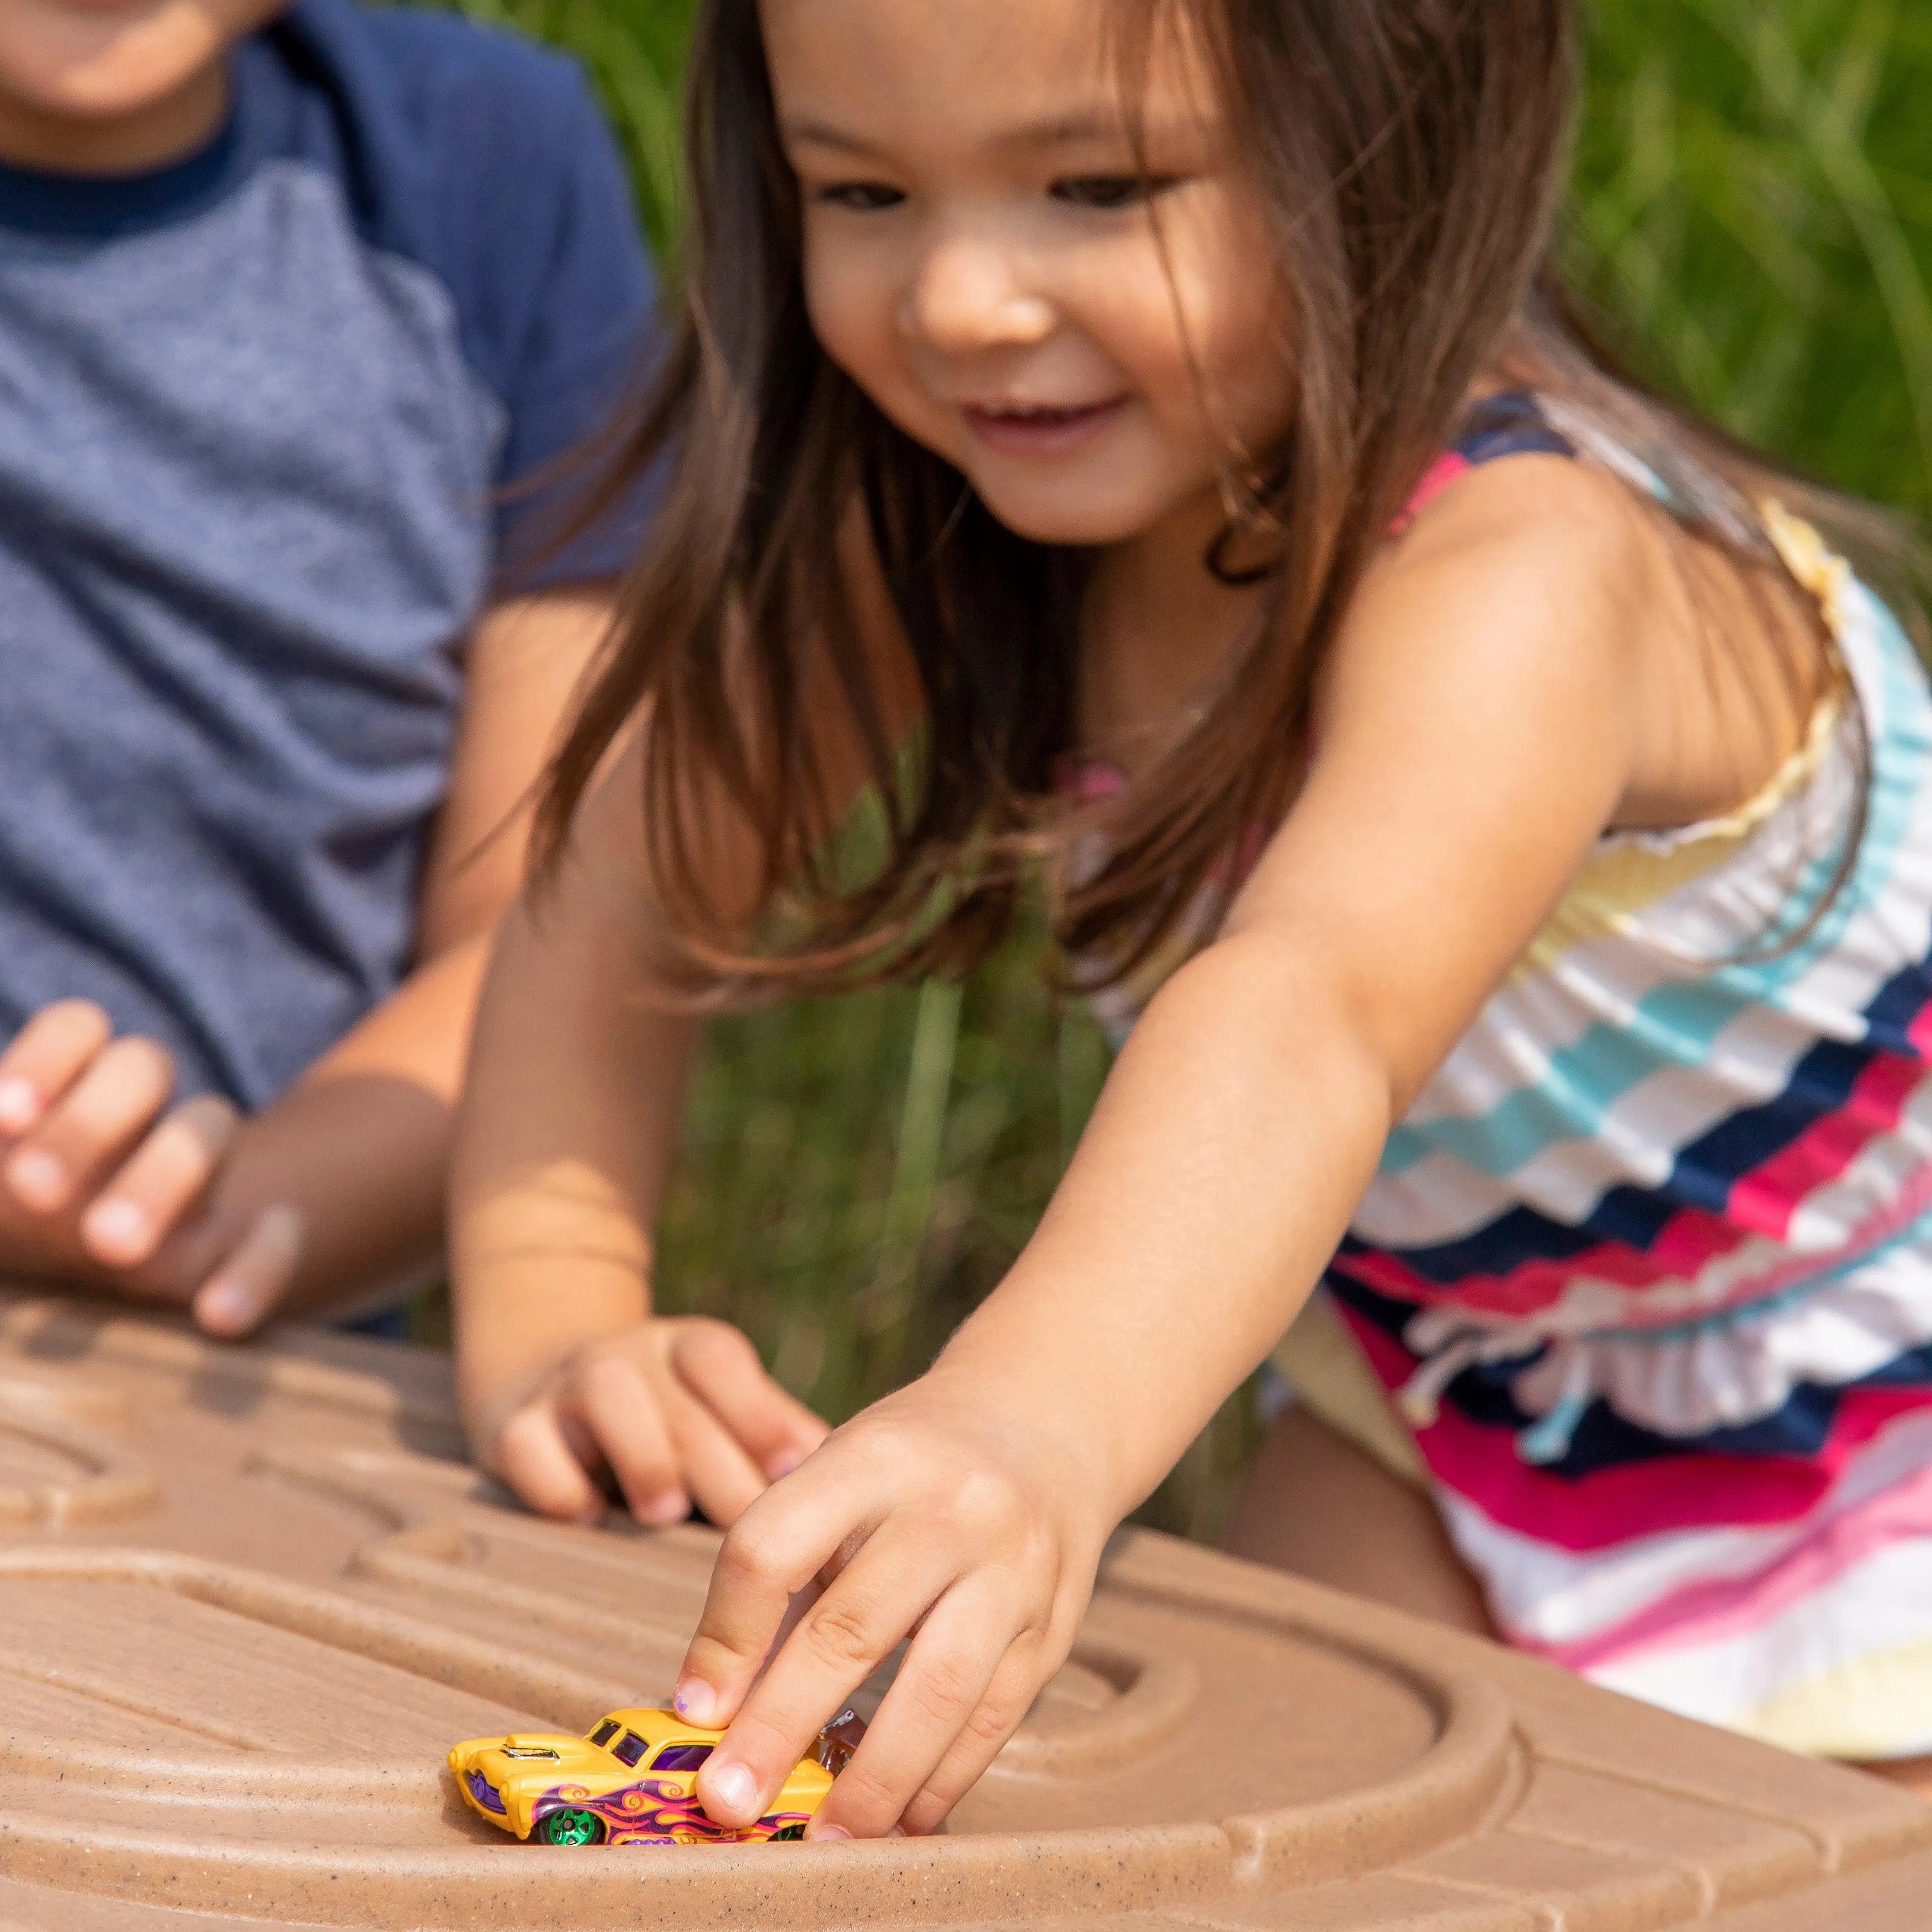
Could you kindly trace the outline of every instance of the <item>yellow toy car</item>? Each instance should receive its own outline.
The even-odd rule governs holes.
[[[694,1777],[724,1732],[692,1726],[671,1712],[632,1708],[610,1712],[584,1738],[566,1734],[524,1734],[466,1741],[452,1748],[447,1759],[464,1800],[484,1819],[523,1840],[553,1845],[730,1843],[800,1839],[862,1735],[864,1725],[850,1710],[822,1730],[812,1750],[788,1777],[769,1813],[743,1830],[716,1825],[704,1812],[694,1794]]]

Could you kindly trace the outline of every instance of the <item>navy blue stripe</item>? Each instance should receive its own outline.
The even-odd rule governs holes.
[[[1857,1045],[1821,1040],[1798,1060],[1783,1091],[1763,1102],[1730,1115],[1678,1152],[1667,1180],[1654,1190],[1625,1185],[1610,1190],[1580,1224],[1562,1223],[1528,1208],[1511,1208],[1466,1238],[1429,1246],[1382,1250],[1431,1283],[1447,1288],[1473,1274],[1498,1275],[1533,1260],[1562,1261],[1607,1240],[1647,1250],[1673,1214],[1688,1207],[1721,1214],[1736,1181],[1787,1148],[1823,1117],[1844,1106],[1857,1080],[1882,1052],[1921,1058],[1905,1030],[1932,997],[1932,972],[1921,962],[1904,968],[1881,988],[1864,1011],[1868,1038]],[[1352,1238],[1344,1244],[1344,1253],[1376,1251]]]
[[[1575,456],[1575,447],[1547,422],[1534,397],[1522,392],[1506,392],[1483,400],[1472,410],[1452,447],[1453,452],[1474,466],[1518,453],[1543,453]]]

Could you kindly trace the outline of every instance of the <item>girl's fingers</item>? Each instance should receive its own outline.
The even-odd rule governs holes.
[[[166,1105],[174,1081],[172,1058],[154,1040],[130,1036],[113,1040],[102,1049],[8,1158],[4,1172],[7,1186],[23,1206],[38,1214],[52,1214],[68,1206],[84,1182],[147,1129]]]
[[[822,1725],[882,1664],[957,1575],[958,1556],[951,1547],[901,1536],[882,1550],[876,1536],[799,1621],[776,1660],[731,1720],[729,1734],[699,1774],[699,1792],[706,1813],[718,1822],[742,1826],[758,1818]]]
[[[88,1208],[79,1225],[82,1245],[95,1260],[113,1268],[131,1268],[150,1259],[174,1224],[206,1189],[232,1145],[240,1119],[234,1106],[218,1096],[205,1095],[193,1098],[170,1113]]]
[[[666,1419],[686,1486],[710,1521],[724,1527],[730,1526],[767,1487],[767,1478],[718,1416],[674,1379],[664,1391]]]
[[[713,1412],[766,1477],[773,1480],[788,1473],[830,1433],[830,1427],[767,1376],[750,1340],[728,1323],[693,1318],[677,1326],[671,1346],[671,1364],[681,1381]]]
[[[655,1392],[640,1367],[619,1354],[596,1355],[577,1371],[565,1400],[566,1406],[592,1436],[614,1475],[634,1516],[643,1524],[664,1525],[682,1521],[689,1514],[692,1502],[681,1480],[679,1458]]]
[[[1027,1633],[1015,1640],[997,1669],[982,1700],[958,1732],[950,1749],[902,1810],[898,1822],[909,1834],[923,1834],[935,1831],[955,1805],[978,1780],[1024,1718],[1044,1679],[1041,1642],[1036,1636]]]
[[[928,1613],[866,1736],[806,1832],[808,1838],[884,1836],[964,1744],[982,1769],[1004,1740],[1004,1702],[992,1696],[996,1679],[1012,1649],[1016,1624],[1006,1593],[982,1575],[956,1585]]]
[[[112,1036],[112,1023],[104,1010],[88,1000],[69,1000],[54,1003],[36,1012],[0,1055],[0,1136],[17,1137],[33,1128],[46,1110],[105,1047]]]
[[[300,1261],[303,1244],[303,1226],[300,1214],[292,1206],[277,1203],[263,1210],[244,1238],[195,1293],[191,1306],[195,1320],[208,1334],[236,1340],[253,1331],[273,1310],[290,1286]]]
[[[604,1502],[580,1461],[568,1446],[551,1403],[545,1399],[528,1405],[512,1414],[498,1435],[495,1457],[497,1474],[533,1510],[546,1516],[593,1524],[602,1518]]]
[[[713,1568],[704,1609],[680,1671],[674,1701],[680,1714],[700,1726],[722,1728],[729,1724],[778,1636],[793,1596],[814,1579],[854,1526],[849,1498],[828,1484],[820,1495],[800,1488],[809,1478],[802,1475],[754,1502],[727,1533]],[[771,1505],[782,1492],[784,1506],[776,1511]]]

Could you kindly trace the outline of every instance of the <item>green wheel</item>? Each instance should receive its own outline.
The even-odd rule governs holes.
[[[596,1844],[604,1837],[604,1828],[601,1820],[589,1810],[577,1808],[563,1808],[548,1814],[538,1822],[532,1835],[540,1842],[551,1845],[575,1846]]]
[[[799,1840],[802,1839],[805,1827],[801,1824],[795,1824],[780,1829],[772,1834],[771,1842]]]

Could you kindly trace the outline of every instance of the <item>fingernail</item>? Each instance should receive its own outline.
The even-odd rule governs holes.
[[[710,1795],[729,1812],[745,1816],[757,1812],[760,1797],[756,1781],[748,1768],[732,1762],[718,1766],[714,1757],[706,1783]]]
[[[898,1838],[903,1839],[908,1835],[902,1824],[896,1823],[889,1828],[885,1835],[889,1839]]]
[[[8,1166],[8,1176],[14,1192],[31,1206],[50,1208],[58,1206],[67,1196],[68,1176],[64,1164],[56,1156],[42,1150],[31,1150],[16,1155]]]
[[[776,1452],[766,1465],[768,1474],[774,1482],[790,1474],[799,1466],[805,1459],[804,1452],[792,1448],[785,1448]]]
[[[703,1727],[711,1727],[718,1709],[716,1695],[709,1685],[693,1678],[680,1683],[674,1696],[674,1706],[677,1714],[688,1722]]]
[[[691,1498],[681,1490],[667,1492],[639,1508],[636,1512],[639,1521],[649,1526],[663,1526],[682,1522],[691,1513]]]
[[[853,1835],[848,1829],[834,1822],[816,1826],[807,1834],[814,1842],[849,1841]]]
[[[116,1256],[137,1257],[146,1253],[152,1244],[152,1224],[147,1212],[135,1203],[123,1198],[97,1202],[83,1219],[83,1233],[89,1245]]]
[[[218,1332],[232,1332],[249,1325],[257,1312],[254,1298],[246,1288],[236,1283],[217,1281],[206,1286],[195,1299],[194,1310],[200,1324]]]
[[[19,1133],[32,1126],[42,1110],[40,1093],[32,1083],[17,1076],[0,1080],[0,1132]]]

